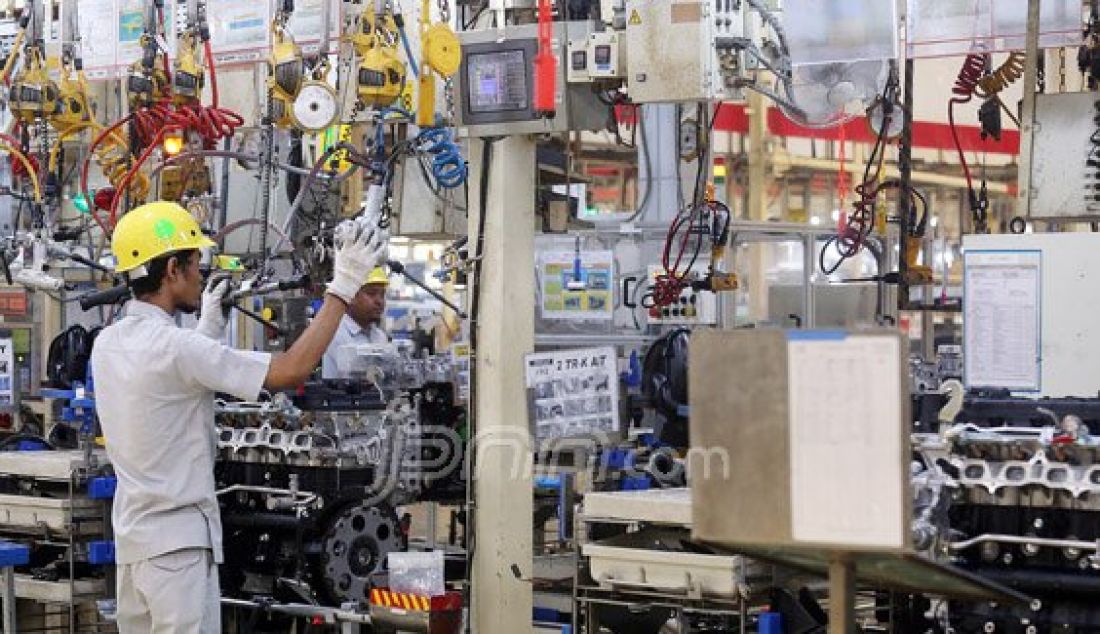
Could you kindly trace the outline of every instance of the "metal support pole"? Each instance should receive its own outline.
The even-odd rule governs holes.
[[[803,240],[803,263],[805,275],[803,275],[803,301],[802,328],[812,329],[816,327],[816,311],[814,281],[817,262],[817,239],[815,233],[807,233]]]
[[[1019,188],[1017,198],[1016,214],[1021,217],[1031,218],[1032,180],[1031,168],[1033,155],[1035,123],[1036,88],[1040,59],[1039,42],[1040,20],[1040,0],[1028,0],[1028,11],[1025,72],[1023,83],[1023,101],[1021,121],[1021,146],[1019,164]]]
[[[427,502],[427,519],[426,536],[427,548],[430,550],[435,550],[437,546],[437,529],[436,531],[438,506],[436,502]]]
[[[855,630],[855,614],[854,610],[855,590],[855,573],[854,564],[843,555],[839,555],[830,562],[829,571],[829,613],[828,634],[853,634]]]
[[[470,237],[482,256],[476,288],[478,307],[471,327],[476,329],[474,368],[473,436],[470,443],[473,466],[469,476],[473,494],[471,549],[471,627],[477,634],[519,634],[532,631],[533,591],[530,581],[533,569],[533,506],[531,453],[524,366],[524,355],[534,349],[534,238],[536,141],[526,137],[506,137],[493,142],[471,140]]]
[[[639,187],[642,191],[649,190],[648,199],[635,223],[640,225],[659,224],[667,227],[680,207],[677,199],[678,185],[682,176],[680,172],[680,159],[676,150],[679,131],[679,122],[674,104],[654,104],[645,106],[642,110],[642,130],[644,134],[645,156],[649,160],[639,160]],[[639,159],[644,155],[639,151]]]
[[[222,161],[222,167],[221,182],[217,220],[215,227],[218,231],[224,228],[228,222],[229,197],[230,179],[230,158],[226,157]],[[232,150],[232,138],[226,137],[223,143],[223,150],[228,152]]]
[[[3,632],[15,634],[16,630],[16,608],[14,568],[10,566],[2,567],[2,581],[0,599],[3,605],[2,610]]]
[[[912,130],[914,99],[914,61],[907,57],[904,64],[903,97],[903,119],[904,123],[899,151],[899,169],[900,183],[898,199],[899,232],[898,241],[899,249],[898,268],[900,280],[898,287],[898,310],[905,310],[910,305],[910,294],[908,277],[909,245],[907,238],[910,230],[909,223],[911,207],[912,173]],[[889,252],[889,240],[884,242],[884,251]]]
[[[747,217],[754,221],[765,221],[767,212],[766,198],[768,157],[766,149],[768,103],[762,95],[752,92],[749,96],[749,176]],[[767,265],[765,255],[766,251],[763,245],[756,245],[749,252],[750,261],[748,285],[750,313],[750,318],[754,321],[762,321],[768,319],[768,297],[765,276]],[[812,277],[812,271],[808,271],[806,277]]]

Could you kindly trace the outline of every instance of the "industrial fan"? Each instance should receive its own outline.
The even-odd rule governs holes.
[[[863,115],[881,93],[889,77],[889,64],[887,60],[870,60],[852,62],[799,65],[794,67],[790,78],[777,79],[781,93],[786,95],[786,102],[779,100],[780,107],[786,116],[795,122],[806,127],[821,128],[838,126]]]

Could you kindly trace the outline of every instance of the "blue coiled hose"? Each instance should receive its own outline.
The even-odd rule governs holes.
[[[431,174],[440,188],[454,189],[462,186],[466,181],[468,174],[468,168],[459,146],[455,143],[450,128],[433,127],[422,128],[415,141],[416,151],[430,158]],[[399,119],[409,121],[413,119],[412,114],[402,108],[390,107],[379,111],[380,121],[393,120],[387,118],[394,114]],[[380,125],[376,127],[375,152],[384,153],[384,128]],[[380,164],[384,157],[379,156]]]
[[[434,127],[423,129],[417,138],[417,143],[419,150],[429,155],[431,159],[432,174],[439,186],[448,189],[454,189],[463,185],[467,180],[468,169],[459,147],[453,140],[451,129]]]

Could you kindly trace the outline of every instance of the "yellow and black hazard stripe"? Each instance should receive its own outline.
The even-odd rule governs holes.
[[[383,589],[373,589],[371,593],[371,604],[389,608],[395,608],[413,611],[430,611],[431,607],[431,602],[428,597],[406,593],[393,592]]]

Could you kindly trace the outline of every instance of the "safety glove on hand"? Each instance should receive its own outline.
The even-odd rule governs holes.
[[[200,314],[197,331],[213,339],[220,339],[223,335],[227,324],[230,307],[222,305],[231,288],[229,273],[214,274],[209,278],[202,296]]]
[[[361,217],[353,220],[346,220],[336,227],[334,238],[334,253],[333,280],[327,286],[327,292],[339,298],[346,304],[350,304],[360,289],[367,281],[370,273],[373,269],[386,263],[388,256],[388,232],[367,219]]]

